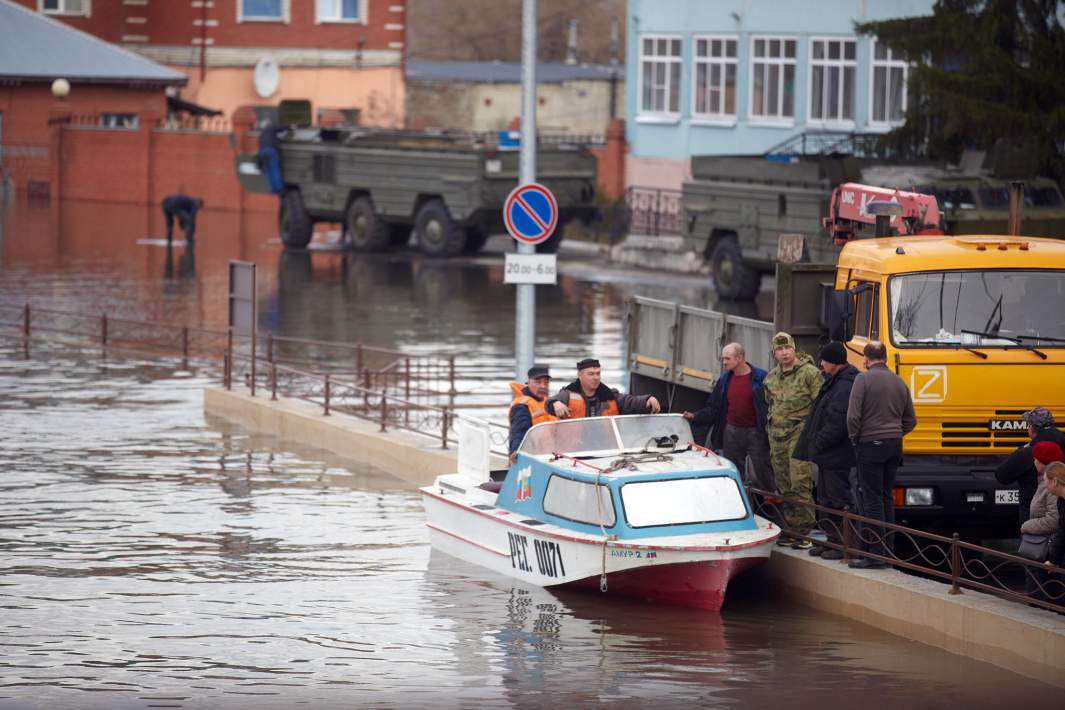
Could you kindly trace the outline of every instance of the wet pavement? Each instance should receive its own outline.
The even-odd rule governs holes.
[[[777,600],[756,574],[737,581],[721,614],[655,607],[587,594],[555,595],[430,553],[419,498],[397,479],[310,448],[259,437],[202,414],[203,374],[164,363],[37,346],[26,361],[13,341],[0,339],[0,606],[0,707],[537,707],[570,705],[779,706],[995,707],[1060,699],[1060,691],[994,667]],[[192,273],[166,276],[163,248],[135,243],[151,234],[151,217],[100,245],[74,228],[42,238],[39,220],[7,217],[0,243],[0,302],[92,312],[103,307],[124,316],[220,327],[225,319],[225,261],[238,257],[259,263],[261,327],[292,335],[362,340],[392,347],[447,349],[489,362],[511,359],[513,288],[503,285],[499,256],[433,263],[407,254],[358,259],[330,253],[282,256],[265,222],[261,238],[228,243],[207,212]],[[586,256],[563,260],[561,287],[541,295],[540,351],[558,368],[589,349],[621,371],[624,297],[638,293],[706,305],[710,292],[697,278],[606,269]]]

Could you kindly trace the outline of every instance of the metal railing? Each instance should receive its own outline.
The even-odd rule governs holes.
[[[653,236],[666,235],[681,235],[683,231],[683,211],[681,201],[682,193],[678,190],[651,188],[633,186],[626,189],[625,200],[628,233]]]
[[[890,566],[928,576],[950,584],[949,594],[963,594],[963,588],[981,591],[1009,600],[1065,613],[1065,568],[1034,561],[1006,552],[964,541],[957,533],[948,537],[866,517],[847,510],[832,509],[809,501],[782,497],[777,493],[749,487],[756,512],[779,525],[783,533],[842,553],[841,563],[849,563],[852,559],[865,558],[882,562]],[[816,526],[826,533],[828,540],[821,540],[789,527],[786,518],[789,506],[813,510]],[[1018,579],[1027,583],[1028,592],[1015,589]]]
[[[254,395],[259,391],[319,401],[328,409],[377,420],[382,402],[390,412],[384,423],[433,436],[442,429],[447,442],[460,410],[503,411],[510,400],[509,391],[499,385],[511,375],[480,366],[460,368],[453,353],[415,354],[358,343],[346,343],[279,336],[270,333],[254,338],[238,336],[227,330],[216,330],[114,317],[105,313],[90,315],[24,305],[18,306],[0,305],[0,337],[18,342],[26,358],[34,346],[45,343],[95,349],[101,358],[128,353],[165,358],[179,358],[184,368],[192,361],[215,369],[212,376],[228,387],[244,381]]]

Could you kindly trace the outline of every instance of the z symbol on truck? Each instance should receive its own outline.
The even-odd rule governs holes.
[[[911,372],[910,381],[910,387],[912,398],[915,403],[928,403],[945,402],[947,394],[947,373],[946,366],[940,365],[929,365],[927,366],[915,366]]]

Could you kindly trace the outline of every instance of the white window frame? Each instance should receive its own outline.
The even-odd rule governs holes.
[[[38,0],[38,11],[42,14],[53,16],[64,16],[87,17],[91,17],[91,0],[82,0],[82,9],[79,11],[71,11],[67,9],[68,0],[56,0],[59,6],[58,10],[49,10],[45,9],[45,0]]]
[[[852,36],[821,36],[810,38],[808,43],[807,106],[807,124],[816,127],[835,127],[847,129],[854,129],[857,109],[858,72],[857,51],[857,38]],[[835,67],[840,70],[839,90],[836,98],[839,102],[840,118],[814,118],[814,81],[813,77],[815,65],[825,68],[822,90],[827,91],[828,68]],[[853,80],[851,102],[851,118],[842,118],[845,82],[844,78],[847,68],[852,69]],[[828,59],[827,43],[840,43],[840,59]],[[822,59],[814,59],[814,42],[826,43],[826,56]],[[854,59],[845,59],[845,46],[849,41],[854,47]]]
[[[876,60],[876,48],[877,42],[874,38],[870,44],[869,94],[868,117],[868,126],[874,130],[888,131],[905,124],[905,114],[908,109],[908,85],[912,64],[903,59],[894,59],[892,47],[886,46],[889,58]],[[903,72],[902,112],[904,117],[898,120],[889,119],[881,121],[877,120],[874,115],[874,109],[876,94],[875,76],[877,68],[885,68],[885,115],[890,116],[889,93],[891,69],[901,68]]]
[[[795,123],[795,114],[799,97],[796,90],[792,96],[792,116],[782,114],[784,103],[784,67],[790,64],[793,68],[793,81],[796,89],[798,82],[798,63],[799,37],[795,35],[752,35],[749,39],[749,53],[748,64],[749,68],[748,83],[750,89],[748,93],[748,119],[752,124],[777,127],[793,127]],[[754,82],[755,64],[780,65],[780,78],[778,86],[778,112],[774,115],[754,113],[755,95]],[[793,41],[795,45],[795,57],[790,58],[780,57],[756,57],[754,51],[757,40],[780,40],[782,56],[786,41]]]
[[[644,122],[657,122],[674,123],[679,121],[680,114],[683,71],[683,59],[684,51],[682,34],[659,34],[642,34],[638,36],[639,48],[637,99],[638,103],[637,120]],[[674,68],[677,72],[677,95],[676,99],[677,111],[670,111],[668,107],[671,103],[670,82],[668,76],[666,81],[665,110],[661,111],[645,109],[643,104],[644,88],[644,61],[666,64],[671,72]],[[644,55],[644,43],[647,39],[655,42],[662,40],[670,42],[676,41],[680,43],[680,52],[677,56],[669,55]]]
[[[249,22],[280,23],[289,24],[291,21],[291,0],[280,0],[281,15],[278,17],[254,16],[246,16],[243,10],[244,4],[244,0],[235,0],[237,16],[235,20],[239,23]]]
[[[368,25],[368,20],[369,0],[358,0],[358,17],[355,19],[347,19],[335,15],[328,17],[324,16],[323,9],[323,3],[329,3],[339,10],[342,4],[342,0],[315,0],[315,20],[316,24],[355,24]]]
[[[691,117],[692,123],[699,124],[732,126],[736,124],[739,104],[738,95],[733,95],[733,109],[731,113],[725,110],[725,77],[728,65],[733,67],[734,91],[738,91],[739,36],[734,34],[697,34],[692,37]],[[721,66],[721,87],[722,95],[720,112],[701,112],[698,104],[699,88],[699,65],[706,65],[708,78],[711,66]],[[721,41],[723,48],[722,57],[701,57],[697,54],[700,41],[707,42],[708,50],[712,41]],[[736,52],[735,56],[729,57],[724,54],[730,41],[734,43]]]

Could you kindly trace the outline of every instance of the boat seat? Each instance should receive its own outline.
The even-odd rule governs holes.
[[[492,480],[483,483],[479,485],[479,488],[494,493],[499,493],[503,485],[503,481],[499,481]]]

